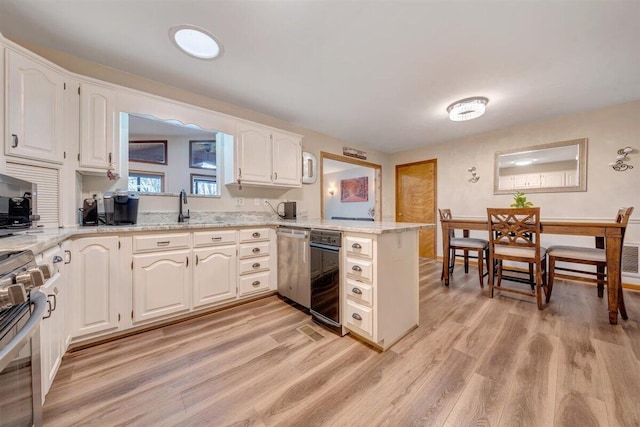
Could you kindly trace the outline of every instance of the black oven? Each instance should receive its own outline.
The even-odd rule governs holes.
[[[343,335],[340,316],[340,283],[340,258],[341,236],[340,232],[324,230],[310,230],[310,263],[311,297],[310,310],[313,320],[339,335]]]
[[[29,300],[0,311],[0,426],[38,426],[42,424],[41,374],[40,369],[39,334],[40,322],[47,304],[47,299],[45,295],[39,292],[32,292]]]

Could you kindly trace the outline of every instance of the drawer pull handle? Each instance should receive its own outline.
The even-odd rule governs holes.
[[[222,239],[222,237],[220,236],[216,237],[212,237],[212,240],[215,241],[221,241]]]
[[[259,281],[254,281],[252,284],[252,286],[256,287],[260,285],[261,282]]]
[[[355,286],[352,290],[353,293],[358,295],[362,295],[362,291],[358,288],[355,288]]]
[[[19,141],[18,135],[14,134],[12,134],[13,143],[12,144],[12,148],[14,148],[18,147]]]
[[[56,254],[53,258],[53,263],[59,263],[63,261],[63,258],[61,256],[57,255]]]
[[[353,245],[352,243],[352,248],[355,249],[362,249],[362,246],[358,243],[354,243]]]
[[[360,266],[356,265],[354,265],[353,267],[352,265],[352,270],[356,272],[362,272],[362,268]]]
[[[253,248],[252,251],[254,254],[259,253],[260,253],[260,248]]]
[[[158,243],[157,241],[157,246],[166,246],[170,244],[170,241],[159,241]]]
[[[260,263],[254,263],[253,265],[252,263],[252,268],[256,269],[259,268],[260,268]]]
[[[252,235],[253,238],[258,238],[262,235],[258,232],[254,232]]]
[[[362,319],[362,317],[357,313],[353,313],[352,316],[355,320],[361,321]]]

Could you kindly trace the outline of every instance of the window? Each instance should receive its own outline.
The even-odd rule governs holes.
[[[136,191],[144,193],[160,193],[164,192],[164,174],[160,173],[129,171],[128,190],[132,191]]]
[[[216,176],[206,175],[201,175],[191,174],[191,193],[201,195],[218,195],[217,188],[217,181]]]

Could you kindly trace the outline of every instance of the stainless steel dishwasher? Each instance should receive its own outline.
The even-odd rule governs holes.
[[[310,277],[309,246],[309,229],[289,228],[284,227],[277,230],[278,257],[278,291],[280,295],[299,304],[308,310],[310,307]]]

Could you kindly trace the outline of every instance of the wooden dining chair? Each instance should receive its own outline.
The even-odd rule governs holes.
[[[489,296],[493,299],[494,289],[506,291],[529,296],[535,296],[537,301],[538,309],[543,309],[542,293],[548,294],[548,290],[546,278],[546,249],[540,246],[540,236],[541,232],[540,219],[540,208],[487,208],[489,239],[489,264],[496,267],[489,269]],[[511,261],[527,263],[533,265],[535,281],[535,287],[533,291],[503,286],[502,281],[502,270],[504,261]],[[494,276],[497,270],[497,284],[494,285]]]
[[[598,295],[601,299],[603,295],[602,288],[607,284],[608,278],[606,268],[607,262],[605,248],[599,248],[555,245],[549,247],[547,253],[549,261],[549,277],[548,281],[549,289],[547,296],[548,299],[552,291],[555,278],[566,279],[591,283],[596,283],[598,287]],[[622,245],[624,241],[624,237],[629,218],[633,211],[633,207],[619,208],[616,218],[616,222],[622,225]],[[568,263],[595,266],[597,271],[590,271],[577,268],[562,267],[556,265],[557,261]],[[622,286],[619,286],[618,291],[619,308],[621,316],[624,320],[628,319],[622,291]],[[572,274],[562,273],[567,272]]]
[[[465,237],[455,237],[455,230],[449,229],[450,254],[449,259],[449,270],[450,274],[453,272],[455,264],[455,257],[464,257],[464,268],[465,274],[468,274],[469,268],[469,258],[477,260],[480,285],[483,289],[483,285],[484,276],[488,275],[489,266],[488,257],[488,248],[489,242],[484,239]],[[446,219],[452,219],[451,209],[439,209],[439,215],[441,220]],[[487,264],[487,274],[483,271],[483,264],[486,258]],[[444,271],[445,267],[443,263],[441,281],[444,277]],[[477,252],[476,256],[469,255],[469,252]],[[464,251],[461,255],[457,251]],[[443,230],[443,238],[446,237]]]

